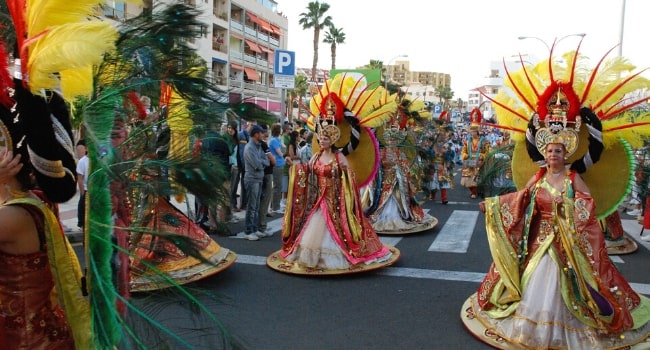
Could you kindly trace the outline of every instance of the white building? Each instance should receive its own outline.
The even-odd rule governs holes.
[[[277,2],[273,0],[184,0],[185,4],[193,6],[202,11],[203,15],[200,19],[205,23],[201,29],[202,35],[192,43],[201,57],[207,62],[210,77],[218,85],[230,94],[230,101],[245,100],[256,103],[266,109],[279,114],[282,89],[273,88],[274,51],[285,50],[287,46],[288,19],[277,11]],[[105,16],[111,19],[121,21],[139,15],[143,10],[142,5],[128,4],[106,1]],[[154,9],[158,3],[176,3],[179,1],[167,0],[153,0]]]

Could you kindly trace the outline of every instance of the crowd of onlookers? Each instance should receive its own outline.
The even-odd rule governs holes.
[[[268,219],[284,213],[288,184],[288,171],[290,166],[295,163],[308,161],[312,154],[311,148],[313,133],[302,124],[287,121],[270,125],[247,121],[242,121],[241,129],[236,121],[229,121],[223,125],[212,125],[201,141],[201,149],[223,160],[224,168],[230,169],[230,180],[227,186],[229,190],[228,200],[212,208],[201,206],[197,209],[197,222],[201,223],[208,232],[223,235],[234,235],[222,224],[238,222],[234,212],[246,211],[244,239],[255,240],[268,236],[266,232]]]

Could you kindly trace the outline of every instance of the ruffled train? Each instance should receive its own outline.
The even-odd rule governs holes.
[[[431,215],[424,213],[424,215],[420,221],[415,221],[412,213],[402,210],[394,195],[389,197],[380,212],[372,216],[372,225],[375,231],[382,232],[408,231],[431,226],[436,219]]]
[[[650,330],[650,322],[635,330],[631,330],[615,335],[601,335],[598,330],[581,322],[570,313],[563,300],[560,290],[559,271],[557,265],[548,254],[545,254],[532,275],[526,288],[522,293],[523,297],[515,313],[507,318],[499,319],[494,319],[488,316],[478,305],[475,298],[472,303],[477,317],[483,325],[511,343],[516,344],[528,349],[614,349],[638,343],[647,337]]]
[[[332,237],[332,233],[329,230],[323,214],[319,207],[312,215],[302,233],[298,238],[299,242],[293,252],[284,258],[290,262],[296,262],[301,265],[312,268],[337,269],[346,269],[351,267],[352,265],[348,260]],[[362,263],[369,264],[376,262],[382,262],[390,259],[392,254],[389,250],[385,255],[375,258],[370,258]]]

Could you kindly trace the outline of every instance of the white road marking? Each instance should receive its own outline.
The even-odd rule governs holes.
[[[458,271],[435,270],[415,268],[393,267],[387,267],[382,269],[376,270],[376,274],[392,277],[416,278],[423,279],[452,281],[479,283],[483,280],[485,273]],[[237,263],[256,265],[266,265],[266,257],[246,255],[237,255]],[[650,284],[634,283],[630,283],[631,287],[638,293],[646,295],[650,295]]]
[[[478,211],[455,210],[449,217],[429,248],[428,251],[458,253],[466,253],[468,249],[469,243],[475,227],[479,213]]]

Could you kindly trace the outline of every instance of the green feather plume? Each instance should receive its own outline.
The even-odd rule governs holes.
[[[224,183],[229,175],[228,169],[223,169],[216,160],[202,154],[194,155],[190,154],[167,158],[156,157],[156,138],[175,109],[168,105],[159,122],[150,124],[138,119],[127,102],[129,93],[138,92],[151,97],[153,107],[165,102],[161,87],[162,82],[172,87],[174,93],[190,102],[185,110],[193,120],[193,125],[202,125],[208,120],[215,122],[228,110],[245,115],[246,119],[265,121],[275,120],[272,114],[251,103],[245,102],[230,104],[219,103],[227,93],[219,90],[205,78],[205,64],[187,42],[199,35],[199,11],[181,4],[157,7],[151,15],[144,15],[126,22],[118,28],[120,34],[116,44],[116,50],[108,54],[95,71],[94,92],[90,99],[77,104],[83,119],[90,159],[90,169],[87,213],[88,251],[93,313],[93,333],[96,348],[107,349],[122,346],[141,348],[153,347],[134,328],[137,323],[139,329],[150,327],[163,334],[169,348],[191,348],[190,344],[140,308],[138,304],[143,298],[129,298],[118,293],[120,282],[112,265],[117,255],[131,254],[129,248],[115,244],[114,231],[119,230],[132,234],[146,233],[173,243],[185,254],[205,261],[190,239],[144,227],[148,213],[138,211],[138,204],[151,198],[170,197],[179,186],[206,203],[217,203],[227,198],[226,190],[214,184]],[[221,338],[231,346],[237,347],[223,326],[192,293],[172,279],[163,275],[173,287],[169,291],[184,297],[210,326],[211,330],[218,329]],[[121,204],[112,203],[111,184],[120,184],[120,190],[127,194],[133,205],[133,224],[127,227],[115,227],[113,212],[123,209]],[[128,136],[118,144],[112,144],[120,129],[115,125],[129,128]],[[127,317],[115,307],[124,303]],[[168,171],[169,177],[161,176],[164,168]]]

